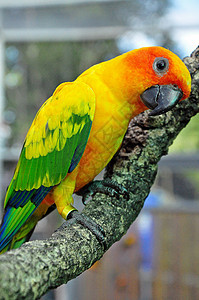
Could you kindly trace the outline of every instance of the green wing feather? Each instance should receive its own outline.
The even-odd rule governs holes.
[[[32,214],[52,187],[58,184],[64,179],[68,172],[71,172],[77,165],[84,151],[88,139],[95,110],[95,97],[94,93],[90,87],[83,83],[74,83],[62,83],[55,91],[51,98],[47,100],[38,112],[29,130],[12,180],[8,188],[4,204],[5,210],[4,218],[0,230],[0,250],[4,248],[6,244],[10,243],[15,234]]]
[[[84,142],[84,149],[90,132],[91,123],[94,117],[95,105],[95,98],[94,93],[90,87],[83,83],[64,83],[56,89],[52,97],[46,101],[37,114],[30,128],[24,143],[20,158],[18,163],[10,186],[8,190],[5,202],[5,207],[10,197],[11,190],[19,191],[37,189],[41,186],[50,187],[59,184],[65,177],[68,171],[76,149],[80,145]]]

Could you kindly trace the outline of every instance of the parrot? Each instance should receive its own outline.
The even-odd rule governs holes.
[[[191,86],[191,79],[189,71],[179,57],[170,50],[157,46],[135,49],[117,56],[111,59],[92,66],[81,74],[72,82],[61,83],[55,90],[51,97],[45,101],[37,113],[26,136],[17,165],[5,196],[4,207],[4,212],[0,229],[0,253],[20,247],[24,242],[28,241],[37,223],[50,212],[52,207],[56,207],[60,215],[67,220],[72,212],[76,210],[73,204],[73,195],[91,182],[108,164],[120,147],[129,124],[132,118],[150,108],[150,115],[154,116],[162,114],[170,110],[180,101],[189,97]]]

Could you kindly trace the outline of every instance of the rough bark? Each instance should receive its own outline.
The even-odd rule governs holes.
[[[189,99],[180,103],[170,112],[162,116],[156,117],[149,117],[147,112],[137,117],[131,122],[123,143],[121,150],[117,154],[106,169],[105,178],[109,178],[121,184],[128,189],[130,195],[129,200],[124,199],[122,196],[118,199],[101,194],[96,194],[86,206],[82,213],[88,216],[104,229],[106,242],[108,248],[115,242],[119,240],[126,232],[139,213],[143,206],[145,199],[149,193],[157,172],[157,164],[161,157],[167,154],[168,148],[172,143],[178,134],[187,124],[192,116],[199,112],[199,48],[197,48],[190,57],[185,58],[184,61],[191,72],[192,80],[192,92]],[[47,290],[57,287],[82,273],[103,256],[104,250],[102,246],[91,232],[79,224],[71,220],[63,224],[49,239],[41,241],[35,241],[24,244],[20,249],[10,251],[0,257],[0,299],[36,299],[47,292]]]

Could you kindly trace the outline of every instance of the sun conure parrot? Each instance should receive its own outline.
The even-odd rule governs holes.
[[[131,119],[135,116],[149,108],[152,110],[150,115],[157,115],[165,112],[172,108],[179,100],[187,98],[190,94],[191,84],[190,74],[183,62],[175,54],[161,47],[147,47],[131,51],[105,62],[93,66],[84,72],[73,82],[68,82],[60,84],[51,97],[45,102],[38,112],[27,134],[16,169],[6,194],[4,208],[5,210],[0,230],[0,251],[4,252],[10,249],[19,247],[22,243],[28,240],[38,221],[47,214],[51,206],[55,203],[58,211],[65,220],[70,212],[74,210],[72,195],[94,179],[94,178],[108,163],[119,148]]]

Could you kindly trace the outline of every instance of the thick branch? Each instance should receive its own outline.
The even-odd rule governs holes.
[[[83,214],[87,215],[104,229],[106,236],[106,242],[109,247],[124,235],[141,210],[155,178],[157,170],[157,164],[162,155],[167,154],[168,148],[178,134],[186,125],[189,121],[199,110],[199,72],[198,68],[199,64],[199,49],[196,49],[192,56],[184,60],[190,70],[192,77],[192,93],[189,100],[183,102],[170,112],[163,116],[157,117],[150,117],[145,113],[132,120],[125,138],[121,149],[108,166],[104,177],[111,178],[121,184],[128,189],[130,196],[128,201],[122,198],[118,199],[114,199],[101,194],[96,194],[83,210]],[[90,267],[93,263],[101,258],[104,253],[103,247],[99,243],[96,238],[90,231],[71,220],[65,223],[47,240],[30,242],[25,244],[19,249],[8,252],[0,257],[0,299],[37,299],[49,289],[54,288],[64,283],[77,276]]]

